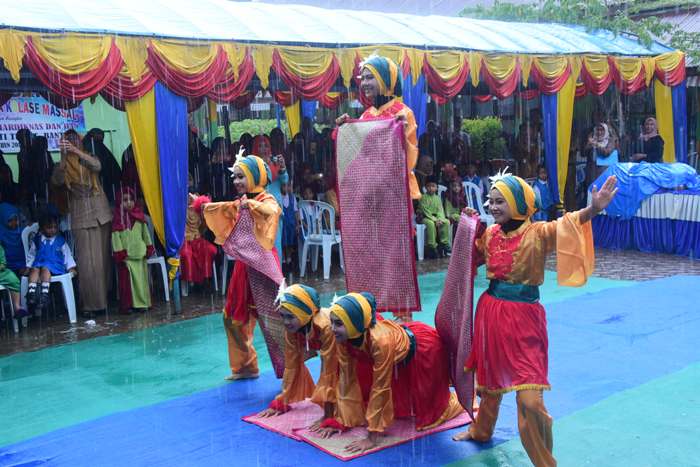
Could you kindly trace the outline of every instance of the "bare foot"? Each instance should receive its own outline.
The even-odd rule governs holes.
[[[466,430],[458,434],[452,437],[453,441],[467,441],[472,439],[472,436],[469,430]]]

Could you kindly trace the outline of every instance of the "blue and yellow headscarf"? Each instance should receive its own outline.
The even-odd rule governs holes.
[[[492,188],[498,190],[504,197],[511,211],[511,218],[515,220],[525,220],[532,216],[540,207],[540,203],[532,187],[523,179],[519,177],[511,175],[506,175],[499,178],[493,183]]]
[[[361,68],[365,68],[369,69],[379,83],[379,91],[380,95],[391,97],[391,96],[402,97],[402,75],[396,63],[388,58],[376,55],[372,55],[368,59],[361,63]]]
[[[238,167],[244,172],[249,184],[249,191],[252,193],[256,193],[264,191],[266,187],[271,181],[271,172],[267,163],[260,157],[253,155],[243,157],[242,154],[236,157],[236,161],[231,169],[232,172],[234,167]]]
[[[309,323],[314,315],[320,310],[320,300],[316,290],[308,286],[300,284],[293,284],[282,291],[280,295],[280,307],[290,312],[295,315],[303,326]]]
[[[376,322],[376,302],[374,297],[371,293],[365,292],[359,293],[351,293],[343,296],[336,300],[331,306],[330,311],[341,319],[348,333],[348,339],[354,339],[359,338],[364,334],[365,330],[373,326]]]

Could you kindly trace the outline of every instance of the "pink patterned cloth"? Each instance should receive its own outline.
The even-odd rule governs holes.
[[[224,252],[236,261],[241,261],[248,266],[248,277],[259,322],[276,376],[282,378],[284,370],[284,334],[285,330],[282,319],[276,309],[275,302],[279,286],[284,281],[278,260],[272,250],[266,250],[259,244],[254,235],[253,230],[254,222],[248,209],[242,209],[240,215],[239,220],[223,246]]]
[[[342,219],[342,246],[344,255],[346,287],[348,292],[370,291],[376,298],[378,311],[416,311],[421,309],[415,262],[415,254],[413,238],[412,207],[408,186],[403,130],[402,123],[392,119],[352,121],[339,127],[336,142],[339,200]]]
[[[474,396],[474,378],[472,372],[465,372],[464,364],[471,351],[472,337],[473,287],[476,268],[473,251],[475,238],[479,222],[477,218],[472,217],[462,214],[458,226],[452,248],[452,252],[442,295],[436,312],[435,319],[436,328],[449,354],[451,380],[454,386],[461,405],[472,415],[472,407]]]

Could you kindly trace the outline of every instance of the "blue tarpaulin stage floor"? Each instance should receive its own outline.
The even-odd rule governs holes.
[[[698,462],[692,446],[682,441],[700,436],[700,427],[680,421],[685,417],[699,417],[696,390],[700,359],[697,337],[700,333],[700,281],[697,277],[678,276],[633,284],[610,281],[610,288],[597,290],[547,305],[550,340],[550,380],[554,389],[544,394],[546,404],[555,421],[555,454],[562,465],[631,465],[619,452],[632,452],[640,459],[658,459],[661,451],[676,465],[688,465]],[[241,417],[262,409],[278,391],[279,383],[268,370],[258,380],[226,384],[157,403],[125,410],[115,403],[111,414],[44,433],[0,448],[0,465],[130,466],[144,465],[339,465],[343,463],[308,445],[282,437],[241,421]],[[505,397],[494,439],[488,445],[452,442],[453,429],[350,462],[354,464],[427,466],[463,462],[478,465],[526,465],[527,458],[517,439],[517,426],[513,394]],[[2,413],[16,409],[10,404],[16,394],[3,392]],[[0,360],[0,368],[10,368],[13,356]],[[654,423],[663,417],[666,431],[660,433]],[[178,385],[178,379],[170,377],[157,384]],[[15,416],[12,422],[17,425],[34,421]],[[187,357],[192,360],[211,358],[204,353]],[[123,363],[125,374],[134,363],[125,358]],[[223,340],[212,348],[224,354]],[[678,417],[680,430],[675,433],[673,417]],[[311,363],[313,373],[318,373],[318,360]],[[600,445],[585,441],[584,436],[600,441]],[[1,387],[18,389],[3,382]],[[43,404],[38,396],[35,404]]]

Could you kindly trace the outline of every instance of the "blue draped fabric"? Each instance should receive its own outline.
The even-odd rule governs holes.
[[[425,78],[422,73],[415,84],[413,84],[413,78],[410,73],[403,83],[403,102],[411,109],[414,114],[417,126],[417,135],[418,139],[426,130],[427,118],[427,99],[428,95],[425,82]]]
[[[184,240],[188,187],[188,124],[187,103],[186,99],[173,93],[158,81],[155,88],[156,125],[158,142],[166,245],[166,256],[171,257],[178,257],[180,249]]]
[[[301,100],[301,110],[302,118],[308,118],[313,121],[314,120],[317,108],[317,101],[311,101]]]
[[[557,167],[558,163],[557,140],[557,114],[558,110],[557,99],[557,94],[548,95],[546,94],[541,94],[544,141],[545,159],[545,164],[549,177],[549,187],[553,203],[560,203],[558,180],[558,172]]]
[[[633,249],[645,252],[675,254],[700,259],[700,222],[665,219],[654,219],[635,217],[628,220],[601,215],[592,220],[595,247],[607,248],[616,250]]]
[[[688,136],[687,127],[686,87],[686,79],[680,84],[672,88],[672,98],[673,120],[676,162],[688,162],[687,141]]]
[[[607,215],[614,217],[619,216],[626,220],[633,217],[643,201],[660,189],[673,189],[682,185],[691,190],[700,189],[700,177],[694,169],[686,164],[680,163],[667,164],[661,163],[642,163],[620,163],[608,167],[593,183],[599,189],[608,177],[614,174],[617,178],[618,192],[606,210]]]

